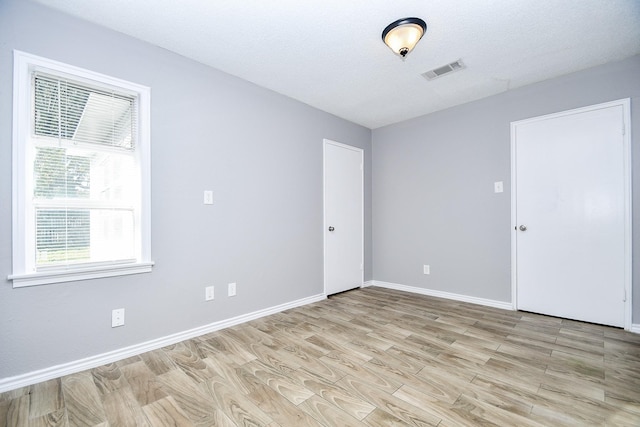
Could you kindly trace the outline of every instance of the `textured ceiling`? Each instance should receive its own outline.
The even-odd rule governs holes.
[[[40,3],[149,42],[369,128],[376,128],[502,92],[510,89],[638,54],[640,50],[640,0],[309,0],[34,0]],[[410,16],[422,17],[429,25],[426,34],[404,63],[381,42],[381,32],[391,21]],[[429,82],[420,74],[461,58],[467,69]]]

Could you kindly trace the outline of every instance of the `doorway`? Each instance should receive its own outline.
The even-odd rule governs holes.
[[[325,294],[329,295],[362,286],[363,282],[363,237],[364,233],[363,212],[363,150],[359,148],[324,139],[324,282]]]
[[[629,100],[626,99],[511,123],[512,180],[512,297],[515,309],[631,329],[631,208]]]

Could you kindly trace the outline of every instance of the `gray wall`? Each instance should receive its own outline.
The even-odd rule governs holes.
[[[322,141],[324,137],[365,149],[366,280],[371,280],[371,131],[277,94],[140,41],[58,13],[27,1],[1,0],[0,9],[0,233],[0,379],[99,354],[323,292]],[[150,274],[14,289],[6,278],[11,272],[11,148],[13,48],[152,87],[152,257],[156,264]],[[126,326],[114,329],[110,327],[111,309],[126,308]],[[214,190],[214,206],[202,205],[202,190]],[[216,285],[216,299],[211,302],[204,302],[204,287]],[[226,298],[226,283],[237,282],[237,297]]]
[[[507,92],[485,99],[375,130],[372,135],[373,151],[373,181],[374,279],[383,281],[506,302],[511,302],[510,258],[510,122],[593,104],[630,97],[632,105],[633,198],[634,259],[633,264],[636,270],[640,267],[640,248],[637,244],[640,233],[640,153],[640,109],[635,107],[640,105],[640,55],[623,61],[608,64]],[[640,322],[640,275],[634,276],[634,323]],[[494,194],[493,188],[494,181],[505,181],[504,194]],[[422,275],[422,264],[431,265],[431,275]]]

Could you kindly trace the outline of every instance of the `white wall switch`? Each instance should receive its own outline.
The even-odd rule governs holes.
[[[423,272],[425,275],[429,275],[430,273],[430,265],[423,265]]]
[[[497,181],[499,182],[494,182],[494,192],[497,193],[502,193],[503,191],[503,182],[501,181]]]
[[[204,193],[204,201],[203,199],[204,204],[208,204],[209,205],[213,204],[213,191],[209,190],[205,190]]]
[[[214,299],[214,286],[209,286],[205,288],[205,301],[209,301]]]
[[[122,326],[124,325],[125,315],[125,309],[123,308],[119,308],[121,309],[116,309],[112,310],[112,328],[115,327]]]
[[[235,296],[236,294],[236,283],[229,283],[228,286],[228,296]]]

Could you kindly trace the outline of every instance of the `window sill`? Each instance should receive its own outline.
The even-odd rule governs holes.
[[[13,288],[42,285],[49,284],[92,279],[135,274],[151,272],[154,262],[142,262],[140,263],[134,263],[95,267],[79,268],[71,270],[25,274],[16,274],[8,276],[9,280],[13,281]]]

